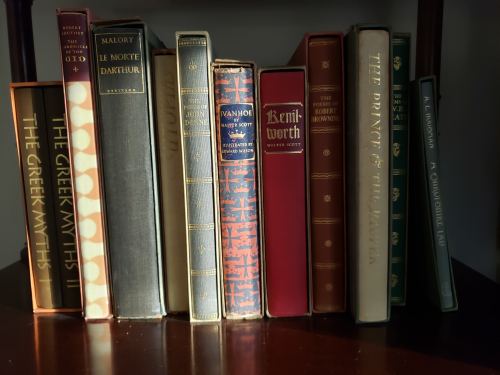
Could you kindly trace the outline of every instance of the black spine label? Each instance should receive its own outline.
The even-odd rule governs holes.
[[[100,95],[121,94],[141,94],[145,92],[144,71],[144,66],[142,48],[142,33],[100,33],[95,35],[96,55],[97,69]]]

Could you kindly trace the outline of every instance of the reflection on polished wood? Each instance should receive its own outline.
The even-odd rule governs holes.
[[[91,373],[99,375],[112,373],[112,358],[113,354],[112,350],[111,333],[109,322],[93,322],[86,325],[86,336],[85,334],[86,342],[86,361]]]
[[[236,374],[240,375],[283,374],[435,374],[485,374],[500,373],[500,287],[459,263],[454,264],[460,300],[460,312],[441,314],[426,307],[411,306],[401,309],[395,309],[390,323],[372,326],[355,326],[349,315],[316,316],[312,318],[272,319],[253,321],[226,321],[210,324],[190,324],[185,316],[170,317],[161,321],[111,321],[88,323],[76,315],[33,315],[30,311],[27,276],[24,266],[19,263],[0,271],[2,294],[0,305],[0,374],[140,374]]]
[[[261,328],[253,321],[228,321],[224,326],[224,335],[223,339],[224,353],[224,373],[231,374],[240,374],[257,375],[265,373],[265,363],[267,354],[265,348],[271,346],[267,341],[266,330]]]

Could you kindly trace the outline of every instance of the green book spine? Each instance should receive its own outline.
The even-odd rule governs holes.
[[[436,92],[435,79],[430,80],[422,80],[420,89],[421,93],[420,97],[421,133],[424,139],[424,144],[425,164],[427,176],[427,195],[429,200],[432,226],[431,227],[431,239],[434,249],[433,259],[435,260],[435,266],[434,268],[437,281],[440,306],[442,311],[454,310],[457,306],[451,265],[447,239],[447,234],[444,219],[440,185],[439,153],[437,136],[436,115]]]
[[[442,196],[439,154],[439,142],[437,134],[437,101],[435,76],[419,78],[414,84],[415,122],[411,127],[412,153],[412,179],[411,188],[416,190],[412,194],[412,236],[412,246],[414,250],[411,256],[415,277],[418,282],[418,288],[415,292],[424,291],[427,295],[429,300],[433,303],[442,311],[452,311],[458,308],[448,245]]]
[[[393,75],[392,94],[393,98],[392,147],[392,170],[391,174],[392,182],[392,232],[391,245],[392,249],[391,264],[391,301],[393,305],[404,305],[406,301],[406,275],[407,253],[407,217],[408,195],[408,152],[409,140],[408,136],[409,112],[409,85],[410,63],[410,34],[393,34],[392,45],[393,67]]]

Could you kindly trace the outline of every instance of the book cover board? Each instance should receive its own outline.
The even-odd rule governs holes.
[[[19,164],[21,175],[21,184],[23,188],[27,243],[32,305],[34,313],[68,312],[78,312],[82,309],[64,307],[62,295],[57,240],[49,149],[48,131],[45,113],[44,88],[61,88],[62,82],[25,82],[10,84],[11,101]]]

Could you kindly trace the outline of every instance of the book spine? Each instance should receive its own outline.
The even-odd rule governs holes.
[[[12,100],[20,166],[22,173],[26,214],[26,224],[32,282],[34,298],[34,310],[41,308],[50,309],[62,307],[62,299],[54,213],[54,206],[50,168],[49,147],[46,127],[43,88],[12,88]]]
[[[80,287],[76,243],[75,224],[68,144],[67,130],[64,113],[64,95],[62,86],[44,87],[45,114],[46,118],[53,193],[57,243],[62,290],[63,307],[81,308]]]
[[[308,265],[307,206],[306,131],[306,99],[305,70],[262,70],[259,77],[260,117],[260,139],[262,171],[262,190],[264,227],[267,316],[297,316],[309,314],[308,287]]]
[[[219,194],[222,243],[222,265],[225,313],[227,318],[253,318],[262,316],[260,284],[260,262],[257,164],[256,145],[256,125],[254,109],[254,81],[253,66],[227,67],[216,65],[214,71],[215,108],[216,120],[219,175]]]
[[[190,308],[190,317],[192,321],[211,321],[221,319],[218,271],[218,249],[215,178],[216,178],[214,144],[214,130],[211,117],[211,81],[209,77],[210,47],[208,35],[183,34],[178,33],[177,40],[178,74],[183,162],[184,189],[186,201],[186,207]]]
[[[410,63],[410,35],[394,35],[392,39],[393,75],[392,94],[393,98],[392,135],[392,207],[391,262],[391,301],[393,305],[404,305],[406,300],[406,265],[407,243],[407,233],[408,181],[408,163],[409,135],[408,131],[409,117],[409,85]]]
[[[182,163],[178,92],[176,55],[172,54],[158,54],[154,55],[155,79],[155,101],[161,186],[163,222],[163,229],[165,248],[165,262],[167,293],[167,311],[172,312],[181,312],[189,310],[187,265],[187,257],[185,207],[183,188]]]
[[[345,267],[345,245],[344,198],[344,117],[343,94],[343,52],[341,35],[332,37],[314,37],[309,39],[308,46],[309,111],[309,143],[311,232],[312,281],[313,285],[313,311],[318,312],[336,312],[345,311],[346,298]]]
[[[435,252],[434,257],[435,267],[437,274],[437,282],[441,308],[444,311],[456,308],[456,303],[453,284],[452,272],[448,247],[447,234],[444,218],[442,197],[440,184],[440,166],[437,133],[436,118],[436,112],[435,81],[433,80],[423,80],[420,84],[420,108],[421,112],[420,127],[421,125],[420,133],[424,148],[424,158],[426,178],[426,187],[427,203],[430,207],[431,233],[431,244]]]
[[[376,322],[389,320],[389,290],[388,278],[389,266],[390,160],[390,87],[391,82],[390,45],[390,33],[383,29],[354,29],[349,36],[349,57],[348,88],[351,96],[348,102],[350,123],[348,127],[349,157],[347,169],[349,173],[349,205],[348,210],[349,246],[352,251],[352,299],[354,316],[357,322]]]
[[[80,276],[83,312],[86,319],[100,319],[112,317],[109,286],[109,274],[106,251],[106,233],[100,162],[98,150],[98,132],[95,116],[91,71],[92,61],[89,24],[89,15],[85,12],[58,11],[58,20],[66,106],[66,118],[68,130],[70,160],[76,223],[76,240],[80,265]]]
[[[161,246],[158,230],[158,203],[156,199],[156,177],[153,127],[150,107],[148,49],[144,25],[136,25],[125,28],[106,26],[95,26],[93,33],[93,38],[96,67],[96,93],[101,145],[108,239],[108,249],[110,258],[114,315],[120,318],[158,318],[164,315],[161,259],[158,252]]]

